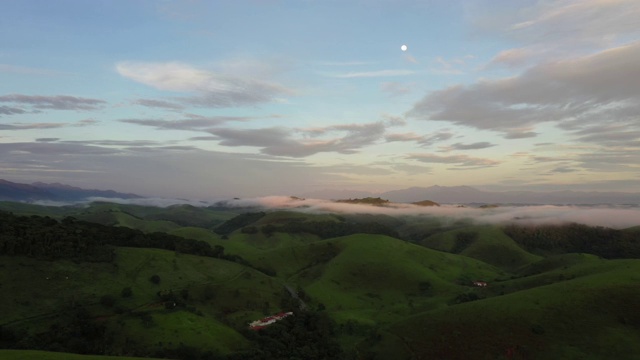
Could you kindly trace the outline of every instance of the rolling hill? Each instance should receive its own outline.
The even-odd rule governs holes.
[[[414,359],[541,359],[554,358],[607,359],[633,359],[640,351],[640,289],[640,259],[634,258],[639,233],[633,228],[619,231],[570,225],[529,229],[473,224],[466,221],[444,221],[440,218],[362,214],[315,214],[293,211],[246,212],[185,206],[162,208],[101,203],[80,207],[55,208],[2,202],[0,208],[31,216],[23,220],[44,228],[21,232],[19,223],[0,223],[0,231],[5,232],[0,241],[0,308],[8,310],[0,313],[0,348],[20,348],[0,353],[11,359],[34,357],[39,350],[181,359],[255,359],[276,357]],[[44,246],[59,247],[49,229],[66,229],[64,234],[81,234],[88,229],[80,220],[110,225],[115,237],[119,233],[163,241],[185,241],[173,250],[156,249],[167,244],[117,242],[118,246],[104,245],[113,250],[113,257],[42,257],[43,251],[12,250],[22,234],[41,234]],[[248,330],[248,322],[284,311],[293,311],[295,315],[257,332]],[[628,258],[612,259],[570,250],[580,246]],[[533,234],[554,245],[553,251],[539,251]],[[618,241],[599,246],[599,233]],[[170,238],[156,231],[165,231],[180,238]],[[193,249],[202,255],[187,254],[184,249]],[[134,234],[126,227],[144,231]]]

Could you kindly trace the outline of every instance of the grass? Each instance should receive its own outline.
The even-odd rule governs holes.
[[[477,234],[477,238],[457,253],[466,256],[474,258],[508,271],[512,271],[542,259],[542,257],[532,254],[523,249],[508,236],[498,227],[487,225],[483,226],[474,226],[443,232],[429,237],[420,243],[427,247],[442,251],[453,252],[456,248],[456,240],[459,233],[472,233]]]
[[[475,260],[428,249],[380,235],[353,235],[324,242],[340,249],[339,254],[328,262],[302,272],[291,280],[301,283],[313,299],[324,304],[329,311],[335,311],[338,318],[347,319],[351,313],[354,320],[366,319],[378,322],[388,322],[416,311],[442,306],[458,293],[466,290],[472,278],[495,278],[503,274],[499,269]],[[421,283],[428,283],[427,289],[421,289]],[[323,246],[323,242],[318,242],[316,248]]]
[[[109,330],[122,337],[142,344],[150,348],[182,343],[226,354],[246,347],[248,343],[235,329],[245,327],[247,322],[277,310],[283,291],[282,284],[259,272],[238,264],[222,260],[175,253],[156,249],[118,248],[115,263],[76,263],[68,261],[43,261],[21,257],[1,257],[0,283],[5,296],[0,298],[0,308],[7,310],[0,313],[0,325],[28,331],[44,331],[61,315],[60,311],[74,303],[83,304],[94,318],[106,320]],[[188,304],[193,311],[178,310],[165,311],[157,295],[158,291],[180,293],[185,289],[189,295]],[[156,326],[145,328],[139,318],[127,313],[132,310],[151,315]],[[112,309],[99,304],[102,295],[112,295],[117,301]],[[120,297],[121,292],[124,287],[131,287],[133,296],[129,298]],[[148,281],[152,275],[159,275],[161,280],[158,285]],[[219,320],[227,317],[228,321],[225,325]],[[116,309],[125,309],[120,315]]]
[[[614,260],[598,264],[589,260],[575,267],[583,272],[583,276],[505,295],[438,309],[411,317],[388,327],[389,334],[402,339],[409,347],[402,358],[414,356],[429,358],[466,359],[471,357],[477,359],[495,359],[505,355],[510,349],[521,358],[536,359],[559,358],[559,354],[565,354],[561,358],[590,359],[634,359],[640,351],[640,344],[637,340],[640,332],[640,290],[637,286],[639,280],[640,260]]]
[[[0,358],[4,360],[40,360],[44,359],[51,360],[139,360],[143,359],[154,360],[151,358],[128,357],[112,356],[88,355],[73,354],[69,353],[28,350],[0,350]]]
[[[350,220],[384,222],[408,238],[421,240],[421,246],[387,236],[360,234],[324,240],[309,234],[246,234],[239,230],[224,239],[205,227],[176,225],[194,215],[193,224],[223,220],[235,214],[179,205],[167,209],[98,203],[82,211],[87,216],[149,231],[162,228],[173,234],[225,247],[225,253],[240,255],[255,266],[276,271],[275,278],[238,263],[154,249],[117,248],[114,264],[37,260],[24,257],[0,257],[0,325],[32,332],[45,331],[56,321],[57,311],[73,303],[85,304],[93,317],[105,324],[116,339],[116,348],[125,349],[127,339],[148,350],[185,344],[224,355],[252,346],[239,332],[251,321],[281,310],[281,301],[287,297],[282,284],[301,289],[310,297],[308,304],[312,310],[322,304],[326,312],[343,328],[335,335],[345,348],[357,347],[359,355],[399,359],[422,358],[447,359],[542,359],[553,358],[580,359],[635,359],[640,349],[640,260],[605,260],[589,254],[567,254],[542,257],[526,252],[496,226],[474,226],[461,223],[445,231],[440,218],[391,218],[383,216],[357,215]],[[341,221],[333,214],[316,215],[279,210],[263,217],[253,226],[278,225],[293,221]],[[187,291],[187,307],[166,310],[156,294],[172,290],[176,295]],[[0,359],[28,359],[38,355],[76,359],[65,354],[24,351],[0,351]],[[113,309],[99,304],[101,295],[113,295],[117,301]],[[475,294],[480,300],[455,304],[460,294]],[[461,244],[458,239],[459,233],[476,233],[472,240]],[[125,286],[133,289],[131,299],[119,296]],[[488,288],[472,287],[473,280],[488,281]],[[37,207],[19,205],[15,208],[38,213]],[[153,274],[161,278],[159,285],[148,281]],[[77,359],[103,359],[78,355]]]

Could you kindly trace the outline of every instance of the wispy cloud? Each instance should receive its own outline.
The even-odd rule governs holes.
[[[468,144],[456,143],[450,146],[450,149],[457,150],[475,150],[487,148],[492,147],[496,145],[488,142],[475,142],[477,143]]]
[[[409,154],[406,158],[426,163],[454,164],[459,167],[491,167],[500,164],[499,161],[483,158],[472,157],[465,155],[450,155],[446,156],[424,153],[417,153],[415,154]]]
[[[451,205],[425,207],[409,204],[393,204],[383,207],[360,204],[339,203],[325,200],[311,199],[297,199],[281,196],[268,196],[270,197],[251,198],[226,201],[227,206],[237,207],[256,206],[271,209],[293,209],[300,212],[315,213],[383,214],[391,216],[418,216],[439,218],[443,221],[462,219],[470,220],[480,224],[505,224],[509,223],[530,224],[546,224],[579,223],[597,226],[605,226],[615,228],[625,228],[637,225],[640,218],[640,209],[630,209],[607,207],[596,207],[592,208],[565,206],[538,206],[500,207],[492,209],[462,208]]]
[[[432,120],[443,120],[470,127],[500,131],[510,134],[522,133],[522,128],[530,128],[536,124],[547,122],[555,122],[568,127],[581,128],[593,122],[613,121],[618,123],[623,122],[632,128],[636,126],[632,120],[634,111],[626,111],[632,109],[637,109],[640,102],[640,83],[634,80],[640,77],[640,41],[591,55],[568,60],[556,61],[537,65],[517,76],[494,80],[482,80],[466,86],[459,85],[433,92],[414,105],[408,116]]]
[[[186,106],[173,102],[164,100],[146,99],[139,99],[132,101],[133,104],[153,108],[158,108],[172,110],[183,110]]]
[[[107,103],[103,100],[63,95],[47,96],[15,94],[6,95],[0,96],[0,102],[27,105],[39,110],[49,109],[56,110],[95,110],[100,108]]]
[[[186,114],[187,119],[172,120],[152,119],[121,119],[120,122],[145,126],[155,127],[156,129],[165,130],[205,131],[213,127],[229,122],[243,122],[255,119],[251,117],[227,116],[204,116],[192,114]]]
[[[382,70],[361,72],[352,72],[340,74],[329,75],[330,77],[339,78],[366,78],[381,77],[385,77],[406,76],[415,74],[416,72],[411,70],[395,69],[390,69],[386,70]]]
[[[161,63],[129,62],[121,62],[116,65],[116,69],[120,75],[157,89],[166,91],[196,93],[188,97],[175,98],[180,102],[196,106],[218,108],[248,106],[276,101],[280,97],[294,95],[293,90],[275,82],[265,79],[200,69],[187,64],[175,62]],[[156,107],[161,103],[155,103]]]
[[[436,143],[444,141],[451,139],[454,135],[453,133],[446,131],[439,131],[426,135],[420,135],[412,132],[408,133],[393,133],[385,135],[385,139],[387,142],[408,141],[414,141],[422,146],[430,146]]]
[[[233,147],[242,146],[259,147],[261,152],[268,155],[294,157],[305,157],[324,152],[334,152],[344,154],[352,154],[357,152],[362,148],[374,143],[384,135],[385,125],[382,121],[373,123],[336,125],[310,129],[290,129],[283,127],[278,127],[251,129],[218,128],[207,131],[216,136],[220,145]],[[299,134],[303,137],[295,138],[294,134]]]
[[[20,130],[41,129],[46,129],[61,128],[69,125],[65,123],[28,123],[26,124],[0,124],[0,130]]]

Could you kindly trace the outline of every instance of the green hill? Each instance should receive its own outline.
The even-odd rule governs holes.
[[[38,356],[31,349],[192,359],[314,358],[311,354],[331,354],[330,358],[340,359],[341,347],[349,358],[393,358],[393,359],[631,359],[640,352],[640,259],[608,260],[600,254],[634,258],[638,247],[636,228],[621,231],[575,224],[532,228],[473,225],[431,216],[391,217],[386,215],[312,214],[285,210],[243,214],[181,205],[167,208],[96,203],[85,208],[55,210],[33,206],[14,206],[30,215],[41,214],[60,219],[71,214],[85,220],[117,225],[114,228],[69,219],[60,220],[0,213],[0,348],[19,347],[29,349],[17,352],[0,351],[0,357]],[[283,311],[294,311],[295,315],[257,332],[248,331],[248,322]],[[590,255],[580,249],[596,251]]]
[[[380,342],[387,352],[393,349],[397,359],[421,358],[474,359],[516,358],[537,359],[561,358],[578,359],[636,359],[640,349],[640,289],[636,286],[639,280],[640,261],[635,260],[604,261],[603,268],[591,270],[592,274],[510,294],[467,303],[423,313],[386,327],[385,341]]]
[[[336,256],[322,266],[323,271],[315,277],[313,270],[301,273],[298,278],[311,297],[322,303],[329,309],[338,312],[341,318],[358,318],[363,317],[378,321],[388,321],[423,309],[444,306],[459,293],[465,291],[472,279],[492,279],[499,276],[501,272],[495,268],[477,261],[427,249],[384,236],[353,235],[328,242],[340,250]]]
[[[474,258],[485,262],[509,271],[517,269],[521,267],[542,259],[542,257],[529,253],[518,245],[515,241],[505,234],[499,227],[486,225],[484,226],[473,226],[444,232],[428,237],[419,243],[425,246],[434,249],[458,254]]]
[[[3,271],[0,278],[3,290],[8,294],[0,299],[0,307],[7,310],[0,315],[0,324],[17,332],[31,333],[45,330],[53,324],[65,324],[69,315],[81,304],[87,321],[93,319],[110,334],[114,349],[127,349],[135,344],[152,354],[154,348],[177,347],[181,343],[222,354],[237,351],[248,346],[247,340],[234,329],[251,320],[277,309],[283,292],[281,284],[259,272],[232,262],[153,249],[117,248],[115,263],[78,263],[62,260],[52,262],[20,257],[2,257]],[[176,297],[183,305],[167,308],[167,300],[159,297],[159,293]],[[114,304],[104,305],[104,296],[110,297]],[[133,293],[128,297],[121,296],[126,287]],[[158,284],[149,280],[156,274],[160,280]]]
[[[50,360],[141,360],[143,359],[152,360],[156,359],[148,358],[130,357],[112,356],[90,355],[84,355],[59,352],[52,352],[29,350],[0,350],[0,357],[4,360],[41,360],[45,359]]]

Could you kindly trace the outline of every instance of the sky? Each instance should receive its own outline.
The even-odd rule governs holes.
[[[353,189],[377,192],[413,187],[469,185],[487,190],[579,190],[640,192],[640,0],[527,1],[495,0],[290,0],[199,1],[195,0],[8,0],[0,3],[0,178],[18,182],[58,182],[87,188],[110,189],[150,196],[213,199],[237,196],[297,195],[325,189]]]

